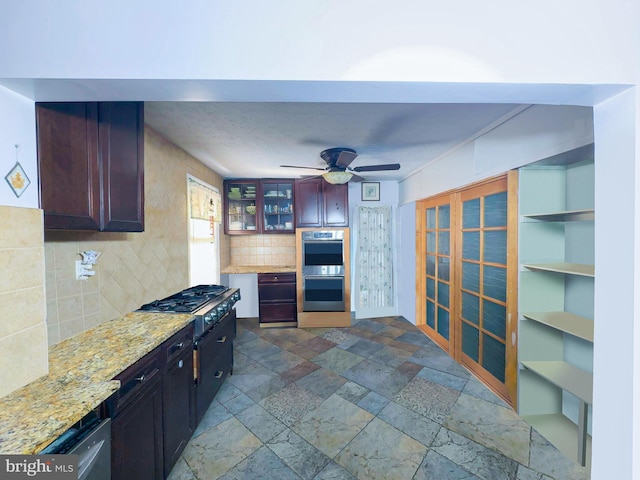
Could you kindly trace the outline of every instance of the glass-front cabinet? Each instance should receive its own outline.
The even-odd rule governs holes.
[[[224,223],[225,233],[242,234],[254,234],[260,232],[258,204],[257,203],[259,199],[259,181],[255,180],[235,180],[233,181],[225,181],[224,186],[225,194],[224,198],[225,202],[225,214]]]
[[[265,180],[262,184],[263,212],[263,233],[293,233],[294,229],[293,181],[271,180]]]
[[[244,180],[225,180],[224,185],[224,225],[225,233],[230,234],[281,233],[293,233],[295,229],[294,212],[294,181],[288,179]]]

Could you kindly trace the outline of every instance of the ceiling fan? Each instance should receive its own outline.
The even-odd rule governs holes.
[[[297,168],[310,169],[324,171],[321,175],[328,183],[337,184],[343,184],[352,181],[360,182],[365,179],[351,172],[363,172],[378,171],[399,170],[400,164],[385,164],[365,166],[360,166],[352,168],[349,166],[358,155],[356,151],[350,148],[342,147],[336,147],[327,149],[321,152],[320,156],[327,164],[326,168],[286,165],[281,165],[281,167],[288,168]]]

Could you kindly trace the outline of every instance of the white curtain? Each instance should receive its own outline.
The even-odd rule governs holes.
[[[357,258],[359,293],[358,307],[363,308],[389,307],[393,306],[394,293],[393,282],[393,268],[391,206],[371,207],[359,206],[358,214]]]

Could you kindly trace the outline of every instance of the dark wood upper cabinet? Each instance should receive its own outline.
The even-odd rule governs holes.
[[[224,225],[225,233],[234,235],[263,233],[268,234],[293,234],[295,229],[294,216],[294,199],[293,189],[294,181],[290,179],[245,179],[241,180],[224,180]]]
[[[103,178],[102,193],[102,202],[103,222],[101,230],[108,231],[117,231],[138,232],[144,230],[144,113],[142,102],[105,102],[98,105],[99,123],[99,139],[101,166]]]
[[[348,209],[348,184],[335,185],[330,184],[320,177],[315,177],[295,181],[296,215],[296,227],[302,228],[321,227],[345,227],[349,226]]]
[[[46,229],[61,229],[139,232],[144,230],[144,111],[142,102],[58,102],[36,104],[36,115],[40,193],[40,205],[44,212],[44,224]]]
[[[337,185],[331,184],[323,180],[323,226],[328,227],[346,227],[349,225],[348,210],[348,184],[343,184]]]

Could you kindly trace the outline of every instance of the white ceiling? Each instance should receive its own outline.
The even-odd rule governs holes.
[[[323,149],[334,147],[347,147],[355,149],[359,154],[350,167],[391,163],[400,163],[400,170],[384,172],[364,172],[359,175],[367,180],[401,180],[442,154],[474,138],[513,115],[521,109],[517,104],[359,103],[309,103],[301,102],[279,103],[237,102],[145,102],[145,122],[159,133],[226,178],[294,178],[316,174],[313,170],[284,168],[279,165],[295,165],[324,168],[327,164],[318,156]]]

